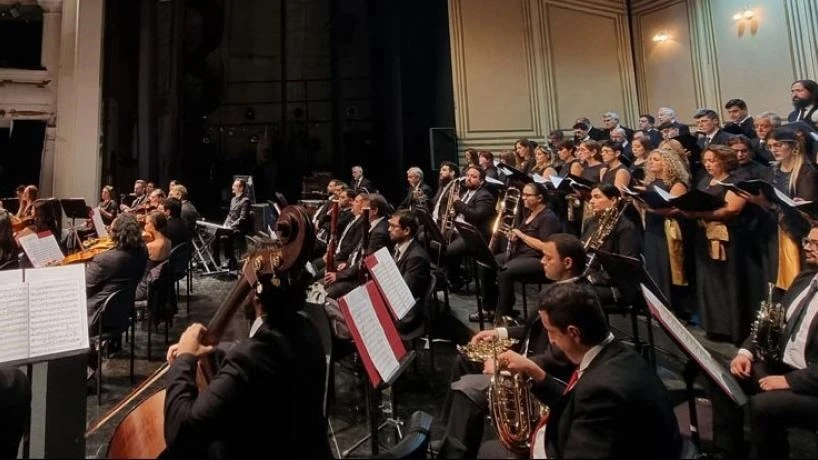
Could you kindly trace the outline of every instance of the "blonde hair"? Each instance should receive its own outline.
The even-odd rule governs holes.
[[[682,161],[677,152],[667,148],[661,148],[650,151],[648,158],[655,153],[659,155],[662,161],[664,168],[664,180],[668,182],[668,186],[671,186],[677,182],[680,182],[689,187],[691,178],[689,173],[685,165]],[[657,179],[654,173],[647,171],[646,173],[645,182],[649,184]]]

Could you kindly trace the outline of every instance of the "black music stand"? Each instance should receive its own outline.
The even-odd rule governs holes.
[[[442,254],[446,243],[445,238],[429,212],[421,209],[415,209],[411,212],[418,220],[423,228],[427,250],[431,255],[432,251],[432,242],[436,243],[438,248],[437,252],[438,256],[437,260],[438,266],[440,257]]]
[[[19,209],[19,199],[15,197],[11,197],[5,198],[0,199],[0,202],[2,202],[2,208],[7,210],[10,214],[16,214]]]
[[[705,347],[698,341],[667,307],[665,303],[646,285],[641,285],[640,288],[650,314],[654,317],[665,332],[688,358],[683,371],[690,415],[691,440],[699,451],[701,446],[698,430],[698,420],[694,384],[696,378],[701,371],[711,382],[711,386],[727,395],[740,408],[747,403],[748,399],[741,387],[726,368],[712,357]]]
[[[64,199],[59,199],[59,201],[64,217],[71,219],[71,232],[77,248],[82,248],[81,239],[78,234],[75,221],[80,218],[84,223],[89,217],[89,213],[90,209],[83,198],[66,198]]]
[[[483,237],[475,226],[465,222],[456,222],[453,224],[466,244],[468,252],[472,257],[476,264],[498,271],[500,267]],[[478,309],[478,320],[480,331],[484,329],[482,301],[480,281],[480,277],[475,265],[475,286]]]
[[[645,269],[642,259],[596,250],[596,258],[608,275],[613,283],[619,290],[623,297],[623,302],[632,308],[631,315],[634,343],[640,351],[644,351],[645,344],[639,339],[638,328],[638,311],[646,311],[648,342],[648,351],[647,356],[652,365],[656,366],[655,353],[655,343],[653,335],[651,316],[647,312],[647,306],[641,292],[640,284],[644,284],[659,298],[668,305],[669,303],[650,275]]]

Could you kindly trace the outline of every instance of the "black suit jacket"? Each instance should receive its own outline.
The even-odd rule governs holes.
[[[482,186],[473,192],[472,196],[468,203],[461,201],[457,201],[454,205],[456,212],[463,215],[464,220],[468,223],[474,225],[488,242],[489,240],[492,216],[494,218],[496,201],[492,193],[487,190],[485,186]],[[461,190],[461,199],[466,196],[467,190],[465,187]]]
[[[431,188],[431,187],[424,183],[420,185],[422,191],[425,198],[426,210],[430,209],[433,204],[431,201],[434,197],[434,193]],[[403,201],[399,205],[398,209],[409,209],[414,201],[414,192],[411,188],[407,193]]]
[[[734,136],[721,129],[719,129],[713,136],[713,137],[709,144],[714,145],[727,145],[728,140]],[[705,149],[706,137],[703,135],[697,139],[697,144],[701,149]]]
[[[814,395],[818,395],[818,333],[818,314],[810,322],[805,351],[807,367],[801,370],[794,370],[786,374],[786,379],[794,393]],[[817,272],[813,270],[805,270],[798,275],[781,299],[781,304],[789,310],[797,307],[794,301],[798,296],[809,287],[810,282]],[[742,347],[750,351],[758,359],[757,349],[750,336],[744,342]],[[798,331],[786,330],[782,342],[782,349],[793,334]]]
[[[217,372],[205,390],[199,391],[196,382],[197,360],[190,354],[179,356],[170,368],[165,406],[165,437],[168,448],[164,456],[172,458],[188,458],[205,456],[213,458],[258,458],[269,456],[271,449],[286,458],[331,458],[323,407],[326,365],[322,343],[310,320],[294,312],[279,312],[279,316],[264,323],[252,338],[240,341],[225,354],[218,352]]]
[[[609,139],[609,135],[607,131],[595,127],[591,127],[587,135],[593,140],[598,141],[603,141]]]
[[[565,355],[560,348],[550,342],[548,334],[544,327],[538,312],[534,311],[526,320],[525,325],[507,328],[508,336],[519,341],[520,346],[518,352],[526,351],[526,355],[548,374],[562,381],[567,381],[576,367]]]
[[[413,296],[417,300],[414,306],[404,318],[398,322],[397,327],[401,333],[408,333],[412,331],[422,323],[424,315],[423,309],[425,302],[425,297],[431,279],[430,275],[431,271],[431,261],[427,252],[417,240],[413,240],[396,263],[398,269],[409,288]]]
[[[200,219],[200,215],[194,205],[189,201],[183,201],[182,204],[181,218],[184,220],[191,235],[193,235],[196,230],[196,222]]]
[[[378,224],[370,228],[368,245],[364,252],[367,255],[371,254],[384,247],[388,247],[391,252],[392,246],[388,232],[388,221],[385,216]],[[347,266],[344,270],[337,272],[336,276],[337,280],[350,280],[356,277],[360,271],[357,263],[353,266]],[[360,229],[361,237],[353,252],[360,249],[360,246],[363,242],[363,229],[362,225]]]
[[[336,256],[336,262],[342,262],[347,261],[360,242],[362,237],[363,227],[362,218],[355,220],[350,219],[350,220],[347,226],[351,226],[345,236],[342,234],[346,229],[340,231],[339,236],[339,240],[343,235],[344,238],[340,242]],[[351,217],[354,218],[350,213]]]
[[[252,223],[250,219],[250,212],[251,206],[250,199],[245,195],[238,197],[233,197],[231,200],[230,208],[224,223],[224,227],[229,227],[236,231],[246,233],[251,230]]]
[[[191,236],[186,223],[181,217],[171,217],[167,219],[167,226],[165,232],[165,236],[171,241],[172,247],[174,247],[181,243],[190,241]]]
[[[549,458],[635,458],[668,459],[679,458],[681,444],[678,425],[666,390],[655,372],[641,356],[620,342],[613,341],[602,349],[584,372],[572,391],[563,396],[564,387],[550,376],[532,387],[532,393],[551,408],[546,434],[547,445],[546,450]]]
[[[146,248],[143,246],[137,249],[128,251],[120,249],[111,249],[96,256],[86,267],[86,283],[87,305],[89,320],[89,329],[93,331],[97,330],[98,311],[108,296],[118,290],[124,288],[129,290],[131,296],[135,295],[136,288],[144,273],[148,257]],[[105,317],[113,321],[110,311]]]
[[[353,189],[356,193],[366,192],[367,193],[374,193],[376,192],[371,181],[365,177],[362,177],[359,182],[353,179],[350,184]]]

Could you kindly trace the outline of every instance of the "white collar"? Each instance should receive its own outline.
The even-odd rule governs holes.
[[[385,218],[383,217],[379,217],[374,220],[370,221],[370,223],[369,232],[370,232]]]
[[[254,337],[260,327],[263,325],[264,321],[264,315],[257,317],[252,324],[251,329],[250,327],[249,337],[252,338]]]
[[[415,238],[411,238],[400,244],[395,247],[396,252],[399,254],[399,258],[402,258],[405,254],[406,251],[411,244],[414,239]]]
[[[614,339],[613,333],[609,333],[608,337],[600,343],[596,345],[587,351],[584,355],[579,365],[578,370],[578,378],[581,378],[586,369],[588,368],[591,363],[602,350],[606,346],[611,343]]]
[[[738,122],[736,123],[740,125],[742,124],[752,116],[748,115]]]

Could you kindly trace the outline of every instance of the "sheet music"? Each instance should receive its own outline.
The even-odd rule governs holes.
[[[0,363],[27,359],[29,355],[29,323],[28,318],[29,304],[28,287],[20,278],[14,282],[0,282],[0,299],[4,299],[0,308]]]
[[[47,231],[43,237],[33,232],[24,236],[18,238],[20,245],[23,249],[34,267],[37,268],[45,267],[48,263],[62,260],[65,257],[60,248],[54,235]]]
[[[544,184],[548,182],[544,177],[537,173],[533,173],[535,174],[532,174],[532,179],[535,181],[533,182]],[[555,187],[557,186],[556,184]]]
[[[23,282],[23,269],[18,269],[16,270],[0,270],[0,284],[4,284],[19,283]]]
[[[109,236],[109,235],[103,221],[99,208],[93,208],[92,213],[92,221],[98,238],[105,238]]]
[[[554,185],[555,188],[559,188],[560,185],[564,179],[565,178],[557,176],[551,175],[549,177],[550,182]]]
[[[485,179],[486,182],[498,185],[505,185],[505,183],[504,182],[497,179],[492,178],[487,176]]]
[[[653,188],[656,193],[663,199],[668,202],[672,199],[674,198],[670,193],[654,185]]]
[[[89,349],[89,340],[87,318],[87,302],[85,290],[85,270],[83,265],[70,265],[59,267],[53,267],[26,271],[26,276],[29,287],[29,311],[30,357],[35,358],[47,355]]]
[[[664,327],[667,333],[675,339],[684,352],[697,362],[704,372],[709,375],[740,407],[748,401],[746,395],[727,369],[714,359],[710,353],[650,290],[644,284],[640,284],[644,298],[652,314]]]
[[[370,268],[373,276],[382,290],[384,295],[396,318],[400,320],[404,318],[415,304],[415,299],[387,248],[383,247],[374,254],[377,264]]]
[[[398,370],[400,365],[390,345],[383,327],[379,321],[365,284],[348,293],[344,298],[349,308],[350,315],[360,335],[364,346],[383,381],[388,381]]]

